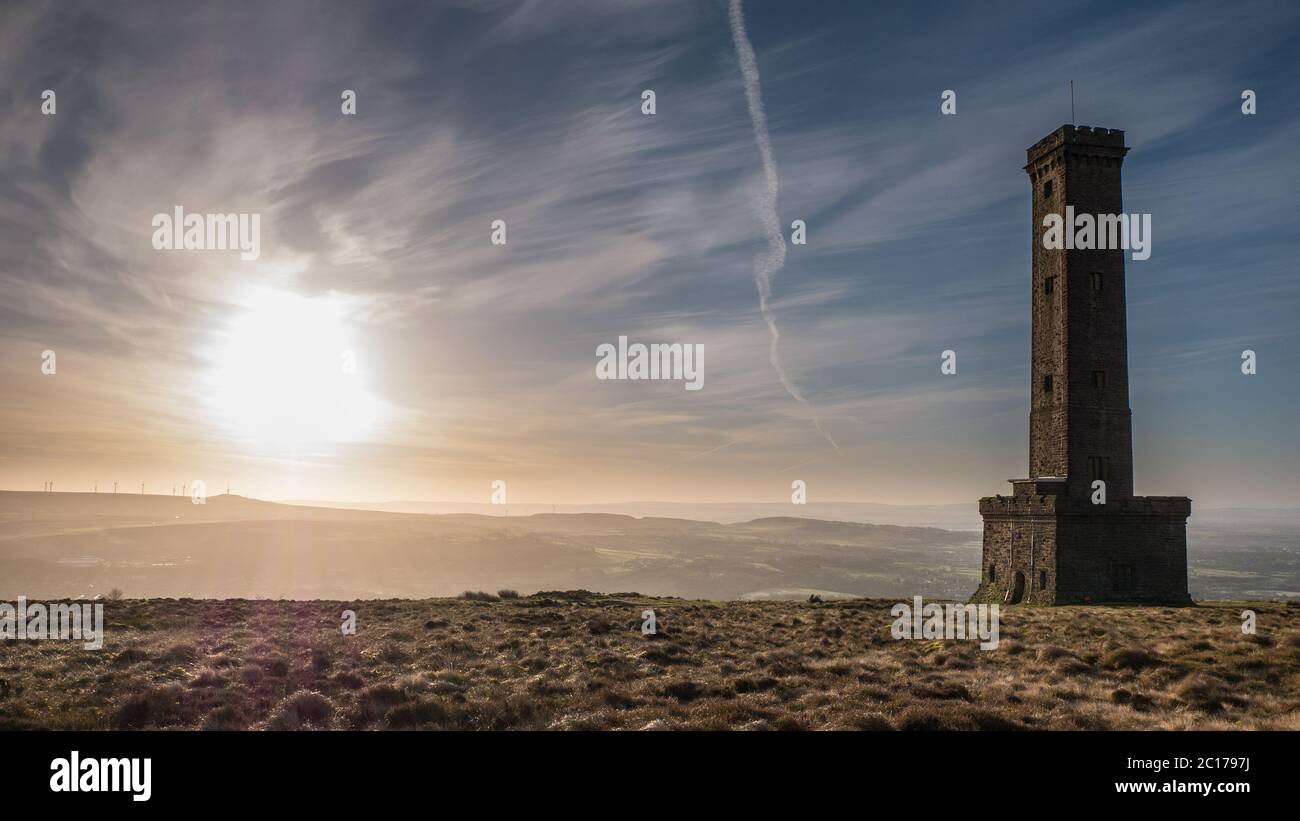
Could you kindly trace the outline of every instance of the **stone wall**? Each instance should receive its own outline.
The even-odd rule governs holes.
[[[1158,505],[1155,510],[1141,511],[1135,505],[1130,512],[1118,512],[1107,515],[1071,515],[1062,517],[1059,528],[1062,544],[1058,552],[1058,603],[1087,603],[1091,601],[1115,601],[1181,603],[1189,602],[1187,573],[1186,512],[1168,512],[1167,506]],[[1124,567],[1130,568],[1127,585],[1119,577]]]
[[[984,519],[984,528],[980,587],[971,601],[1010,602],[1009,594],[1016,586],[1018,572],[1022,580],[1021,603],[1038,604],[1053,604],[1055,599],[1058,517],[1056,513],[1057,498],[1053,496],[1023,497],[989,497],[980,501],[980,509]]]
[[[1096,506],[1061,497],[996,497],[982,499],[979,506],[984,520],[981,583],[971,601],[1007,602],[1018,572],[1023,579],[1022,603],[1047,605],[1098,602],[1134,602],[1187,603],[1186,523],[1191,501],[1184,497],[1131,497]]]

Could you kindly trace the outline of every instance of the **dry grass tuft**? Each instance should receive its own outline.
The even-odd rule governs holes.
[[[9,696],[0,700],[0,729],[57,729],[734,729],[739,730],[1300,729],[1300,636],[1293,607],[1251,602],[1258,615],[1257,636],[1240,634],[1240,602],[1185,608],[1003,608],[1000,648],[981,652],[974,641],[893,641],[889,635],[891,601],[716,603],[564,591],[517,597],[507,590],[448,600],[341,602],[123,600],[106,603],[107,640],[102,651],[86,651],[74,642],[6,642],[0,663]],[[344,636],[339,629],[343,609],[357,610],[359,633]],[[656,611],[658,634],[640,634],[643,609]]]

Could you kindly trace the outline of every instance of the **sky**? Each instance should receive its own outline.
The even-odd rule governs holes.
[[[488,501],[498,480],[514,502],[581,504],[632,500],[788,502],[794,480],[806,482],[808,500],[954,504],[1001,492],[1027,469],[1030,231],[1025,149],[1071,119],[1069,80],[1078,123],[1126,130],[1125,210],[1152,214],[1152,257],[1126,264],[1136,491],[1212,506],[1295,506],[1300,496],[1297,435],[1300,152],[1300,8],[1291,3],[747,3],[740,9],[756,72],[744,72],[728,2],[451,0],[437,3],[5,3],[0,26],[0,488],[168,492],[193,482],[268,499]],[[618,340],[704,345],[703,383],[597,379],[597,347]],[[186,213],[259,214],[260,252],[155,249],[155,217],[180,205]],[[793,220],[806,221],[807,245],[787,245]],[[1257,374],[1241,374],[1242,350],[1257,352]],[[942,351],[956,352],[957,374],[940,373]],[[941,114],[941,93],[956,91],[956,115]],[[1242,90],[1256,92],[1257,114],[1241,113]],[[342,91],[356,92],[356,114],[342,113]],[[493,220],[505,221],[506,244],[491,242]],[[55,113],[42,113],[44,90],[55,91]],[[655,113],[642,113],[644,90],[655,91]]]

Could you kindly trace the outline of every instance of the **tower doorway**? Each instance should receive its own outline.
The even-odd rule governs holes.
[[[1014,576],[1013,586],[1009,593],[1007,604],[1016,604],[1022,601],[1025,588],[1025,577],[1022,571],[1017,571]]]

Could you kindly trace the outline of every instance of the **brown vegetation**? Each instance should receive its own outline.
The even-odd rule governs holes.
[[[897,641],[890,637],[889,601],[715,603],[577,592],[449,600],[328,602],[220,600],[125,600],[106,603],[106,646],[94,652],[68,641],[5,641],[0,649],[0,729],[70,728],[337,729],[1155,729],[1300,729],[1300,609],[1271,604],[1213,604],[1190,608],[1004,608],[999,649],[981,652],[975,642]],[[1239,615],[1245,605],[1258,611],[1258,635],[1242,635]],[[357,635],[341,635],[342,610],[357,612]],[[658,634],[642,635],[642,610],[655,610]]]

